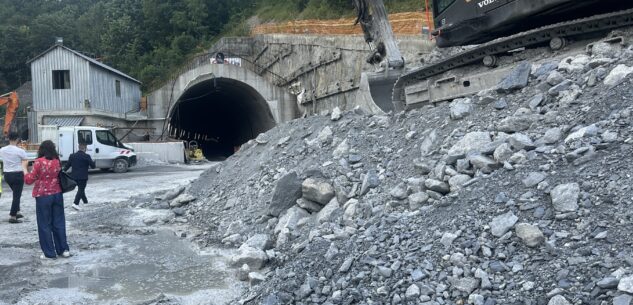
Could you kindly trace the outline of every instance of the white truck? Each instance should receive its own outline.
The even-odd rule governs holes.
[[[71,154],[77,151],[79,143],[85,143],[87,146],[87,152],[96,163],[96,167],[102,170],[112,170],[117,173],[124,173],[131,167],[136,165],[137,161],[137,156],[132,148],[119,141],[110,130],[98,127],[86,126],[60,127],[51,125],[40,125],[38,129],[39,141],[50,140],[56,144],[62,163],[66,162]],[[34,156],[31,151],[29,157]]]

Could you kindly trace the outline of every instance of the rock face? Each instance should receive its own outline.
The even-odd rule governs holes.
[[[556,211],[563,212],[575,212],[578,208],[578,200],[580,192],[580,186],[576,183],[572,183],[568,184],[564,184],[556,186],[551,192],[551,197],[552,203]]]
[[[515,226],[515,231],[518,237],[521,238],[524,243],[529,247],[537,247],[545,241],[545,238],[541,230],[536,226],[525,223],[520,223]]]
[[[499,237],[503,236],[506,233],[513,227],[518,220],[518,217],[511,212],[494,217],[490,224],[491,232],[494,236]]]
[[[301,188],[303,197],[309,200],[325,205],[335,196],[335,192],[333,186],[327,182],[322,180],[311,178],[309,178],[302,182]]]
[[[281,178],[277,183],[274,190],[270,205],[268,209],[268,214],[276,217],[294,205],[298,199],[302,197],[302,181],[298,177],[297,172],[290,172]]]

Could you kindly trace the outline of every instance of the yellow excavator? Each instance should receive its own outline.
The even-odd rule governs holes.
[[[12,123],[14,119],[19,106],[19,100],[17,92],[14,91],[0,96],[0,106],[6,106],[6,112],[4,120],[3,133],[4,137],[7,137],[10,131]]]

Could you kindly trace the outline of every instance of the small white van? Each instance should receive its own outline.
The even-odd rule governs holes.
[[[44,126],[40,125],[40,140],[52,140],[57,146],[61,161],[66,162],[71,154],[77,151],[79,143],[85,143],[87,146],[87,152],[95,162],[97,168],[104,170],[112,170],[117,173],[123,173],[128,171],[129,167],[135,166],[137,162],[137,157],[132,148],[119,141],[110,130],[104,128],[88,126],[59,127],[55,126]]]

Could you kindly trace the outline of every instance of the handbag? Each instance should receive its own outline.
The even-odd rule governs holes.
[[[60,171],[58,176],[61,189],[63,193],[66,193],[74,190],[77,185],[77,182],[73,179],[71,178],[69,174],[63,171]]]

